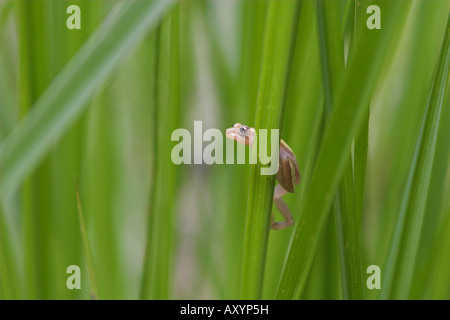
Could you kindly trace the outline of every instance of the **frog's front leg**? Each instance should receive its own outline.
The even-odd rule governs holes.
[[[289,193],[279,184],[275,187],[274,194],[274,202],[276,206],[279,211],[283,216],[285,219],[285,221],[279,222],[275,222],[274,219],[274,215],[272,212],[271,221],[271,229],[276,230],[280,230],[285,228],[293,224],[294,222],[293,218],[289,209],[287,205],[281,197],[287,193]]]

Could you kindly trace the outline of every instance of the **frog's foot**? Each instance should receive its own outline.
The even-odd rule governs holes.
[[[275,188],[274,195],[274,201],[276,206],[279,211],[283,216],[285,219],[285,221],[279,222],[275,222],[273,213],[272,212],[271,221],[271,229],[276,230],[280,230],[285,228],[293,224],[294,222],[293,218],[287,204],[280,198],[287,193],[288,193],[282,186],[278,184]]]

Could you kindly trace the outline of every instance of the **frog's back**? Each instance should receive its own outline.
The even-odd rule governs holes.
[[[295,193],[295,186],[300,183],[300,173],[297,161],[295,155],[289,146],[281,138],[280,142],[279,163],[278,171],[276,177],[281,186],[287,191],[291,193]]]

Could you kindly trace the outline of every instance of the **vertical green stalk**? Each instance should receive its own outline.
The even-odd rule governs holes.
[[[86,123],[85,117],[77,122],[51,151],[52,189],[52,214],[51,218],[53,222],[52,229],[52,261],[54,270],[64,270],[70,265],[75,264],[82,265],[83,255],[79,249],[82,242],[79,229],[79,223],[77,219],[77,204],[73,200],[74,196],[73,192],[74,188],[73,181],[69,178],[74,175],[80,177],[81,164],[83,145],[83,129]],[[49,57],[50,61],[51,76],[55,76],[61,71],[71,58],[82,45],[88,36],[101,20],[98,8],[103,7],[105,2],[81,2],[79,4],[82,14],[82,30],[70,30],[66,28],[51,28],[49,33],[50,43]],[[66,282],[67,274],[63,272],[54,272],[54,280],[57,285],[52,291],[51,298],[76,299],[89,296],[82,290],[69,290],[64,286],[58,285]],[[69,0],[62,1],[51,1],[51,20],[53,25],[65,25],[67,16],[62,14],[71,3]],[[62,216],[61,212],[66,212]]]
[[[0,3],[0,43],[4,44],[0,50],[0,70],[2,70],[0,77],[0,143],[10,133],[17,120],[17,113],[15,92],[16,70],[14,50],[6,44],[10,44],[10,40],[7,36],[13,28],[8,27],[7,22],[12,20],[14,5],[13,1],[4,1]],[[19,249],[17,228],[11,219],[12,215],[6,216],[8,214],[5,203],[7,197],[0,197],[0,300],[11,299],[15,299],[23,297],[23,289],[18,282],[21,277],[18,258],[19,256]]]
[[[178,4],[157,29],[155,38],[156,54],[153,67],[155,76],[154,97],[155,104],[154,108],[154,143],[152,177],[148,230],[146,247],[144,257],[143,273],[140,296],[141,299],[169,299],[171,295],[171,276],[173,269],[173,259],[175,230],[174,217],[174,199],[176,192],[175,178],[178,168],[171,162],[171,147],[167,139],[178,126],[180,100],[179,95],[180,82],[179,71],[180,64],[179,45],[180,23],[179,6]]]
[[[265,25],[266,1],[239,1],[242,10],[240,24],[242,28],[242,36],[240,40],[241,54],[240,60],[241,66],[238,80],[233,82],[233,91],[231,103],[221,102],[222,109],[221,116],[225,125],[230,126],[235,122],[239,122],[253,125],[255,114],[258,86],[258,78],[262,55],[263,41],[263,34]],[[219,299],[236,299],[240,293],[241,267],[245,221],[245,215],[237,208],[241,207],[246,208],[248,193],[241,190],[248,190],[249,176],[249,166],[245,165],[233,166],[232,174],[227,170],[222,170],[224,179],[217,178],[213,175],[212,179],[218,186],[216,194],[218,199],[217,206],[223,210],[225,219],[223,224],[224,235],[228,234],[233,229],[233,236],[226,237],[224,257],[227,273],[223,280],[225,284],[226,294]],[[230,193],[230,186],[238,179],[241,187],[231,195],[235,200],[231,202],[223,196]]]
[[[242,48],[241,68],[241,72],[238,84],[236,89],[239,95],[238,100],[238,107],[235,111],[239,111],[239,115],[233,113],[232,117],[241,116],[245,122],[248,119],[253,119],[257,98],[259,69],[261,65],[263,41],[263,37],[258,36],[264,32],[265,22],[265,18],[267,3],[266,1],[258,1],[256,2],[242,1],[242,31],[243,35],[241,44]]]
[[[353,167],[355,200],[355,223],[359,230],[361,229],[361,220],[363,209],[365,190],[368,144],[368,137],[370,113],[370,105],[367,109],[367,114],[364,122],[360,129],[355,136],[354,145]],[[361,23],[366,17],[365,9],[358,5],[356,0],[348,0],[350,9],[349,14],[353,22],[351,25],[351,37],[348,51],[349,51],[349,60],[354,52],[354,45],[357,43],[360,32],[357,32],[356,26],[361,24]]]
[[[362,124],[367,110],[372,93],[376,85],[385,53],[396,26],[408,13],[409,3],[399,2],[380,2],[384,16],[383,33],[366,29],[355,46],[354,52],[348,66],[341,89],[337,92],[335,106],[331,118],[324,134],[309,188],[299,219],[296,224],[295,231],[277,292],[276,299],[297,299],[301,297],[308,278],[313,261],[328,218],[328,214],[344,170],[349,150],[354,136]],[[371,61],[370,65],[366,61]]]
[[[449,209],[446,210],[446,218],[440,230],[439,236],[436,243],[437,243],[436,248],[434,251],[435,255],[432,255],[433,260],[430,259],[430,264],[432,264],[431,270],[435,276],[432,283],[432,288],[431,299],[450,299],[450,254],[449,256],[450,248],[450,206]]]
[[[256,130],[265,129],[269,130],[268,141],[271,140],[270,130],[281,128],[285,94],[297,27],[297,23],[300,6],[300,1],[271,1],[267,8],[262,61],[258,91],[255,125]],[[244,239],[243,265],[241,283],[241,299],[257,299],[261,298],[266,253],[275,179],[275,175],[261,175],[262,165],[259,163],[251,167],[249,194]],[[270,150],[270,141],[266,147]]]
[[[156,200],[156,189],[157,183],[156,178],[158,157],[157,142],[157,126],[158,120],[156,116],[157,100],[157,87],[158,71],[159,51],[157,46],[158,44],[158,38],[160,30],[160,26],[158,26],[155,31],[146,40],[147,46],[153,49],[149,54],[150,66],[149,71],[153,74],[150,94],[152,102],[150,106],[153,120],[150,140],[152,147],[151,154],[150,175],[149,201],[147,219],[147,230],[142,272],[142,277],[140,286],[139,299],[145,299],[149,296],[150,292],[152,269],[152,262],[150,261],[152,252],[152,247],[154,240],[152,239],[154,231],[155,216],[154,212],[156,207],[154,204]]]
[[[421,232],[429,184],[430,182],[440,118],[443,106],[443,102],[447,87],[450,63],[450,15],[449,15],[445,35],[442,43],[440,56],[437,63],[434,76],[415,149],[414,156],[402,201],[402,208],[397,221],[385,268],[384,289],[381,293],[381,299],[407,299],[410,294],[410,290]]]
[[[116,171],[118,166],[116,154],[117,150],[117,144],[110,133],[114,130],[114,119],[115,111],[113,107],[113,101],[109,90],[104,90],[93,101],[86,120],[85,135],[85,149],[83,154],[80,185],[82,190],[85,190],[84,204],[86,220],[94,231],[91,237],[93,251],[97,260],[97,268],[103,272],[98,273],[98,287],[100,296],[104,299],[114,299],[120,296],[120,273],[119,256],[117,250],[119,246],[118,240],[115,236],[117,231],[115,206],[113,201],[116,197],[118,176],[110,173]],[[111,282],[111,278],[116,280]]]
[[[99,299],[97,284],[95,273],[95,269],[93,256],[88,236],[82,208],[80,196],[78,187],[76,183],[75,176],[74,177],[74,181],[76,197],[78,216],[79,227],[80,229],[83,246],[84,253],[87,266],[91,291],[91,298],[94,300]]]
[[[359,227],[358,220],[355,214],[355,196],[353,176],[353,166],[351,153],[348,149],[348,159],[344,171],[341,183],[338,190],[333,208],[336,224],[338,240],[340,261],[342,296],[345,299],[362,299],[361,261],[359,247]],[[344,42],[341,37],[342,33],[340,28],[341,22],[339,10],[341,6],[341,2],[329,2],[317,1],[319,35],[321,48],[323,81],[325,90],[325,118],[327,123],[333,111],[334,99],[334,95],[342,84],[343,75],[345,70],[344,51]]]
[[[366,169],[367,163],[368,141],[369,120],[370,116],[370,108],[368,108],[368,112],[366,116],[365,120],[355,138],[354,149],[354,158],[353,162],[354,176],[355,207],[354,211],[355,213],[356,225],[360,231],[361,225],[361,219],[363,210],[365,190]]]
[[[3,208],[3,203],[0,203],[0,300],[13,299],[20,299],[22,296],[22,292],[23,288],[20,286],[19,279],[19,266],[17,254],[14,250],[18,247],[16,239],[13,235],[14,231],[11,227],[12,226],[11,221],[6,221],[8,218],[4,216],[5,211]]]
[[[48,199],[50,198],[49,188],[42,188],[42,185],[50,186],[50,164],[47,159],[25,182],[22,191],[22,201],[25,269],[25,280],[27,284],[28,298],[46,298],[50,292],[46,280],[51,272],[50,267],[48,241],[51,220],[49,216],[51,212]],[[20,91],[19,102],[20,117],[23,118],[28,112],[31,106],[39,97],[50,81],[48,62],[48,39],[46,35],[48,22],[43,24],[41,19],[46,16],[49,4],[39,1],[32,2],[17,2],[17,6],[19,37],[19,93]]]
[[[295,222],[299,217],[299,210],[308,187],[313,166],[316,158],[318,146],[318,133],[322,126],[323,102],[323,91],[319,43],[317,35],[317,22],[316,5],[314,1],[302,1],[295,44],[295,50],[288,82],[284,112],[282,138],[287,142],[296,155],[301,175],[301,181],[294,194],[286,195],[284,199],[291,211]],[[276,290],[294,228],[290,227],[280,232],[274,232],[270,233],[265,271],[263,298],[273,299]],[[324,266],[338,266],[336,251],[333,245],[332,252],[328,251],[331,246],[324,245],[321,253],[324,257],[317,265],[316,270],[320,270]],[[334,279],[327,285],[327,292],[337,292],[335,284],[339,281],[338,268],[334,268],[328,274],[328,278]],[[326,280],[320,276],[309,282],[311,292],[317,297],[317,285],[321,286]],[[336,243],[335,236],[329,236],[326,241]],[[275,207],[272,213],[279,215]]]

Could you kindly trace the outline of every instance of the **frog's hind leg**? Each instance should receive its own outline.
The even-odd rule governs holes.
[[[287,204],[280,198],[287,193],[288,193],[282,186],[278,184],[275,188],[274,193],[274,201],[276,206],[279,211],[283,216],[285,219],[285,221],[279,222],[275,222],[273,213],[272,212],[271,221],[271,229],[276,230],[280,230],[285,228],[293,224],[294,222],[293,218]]]

